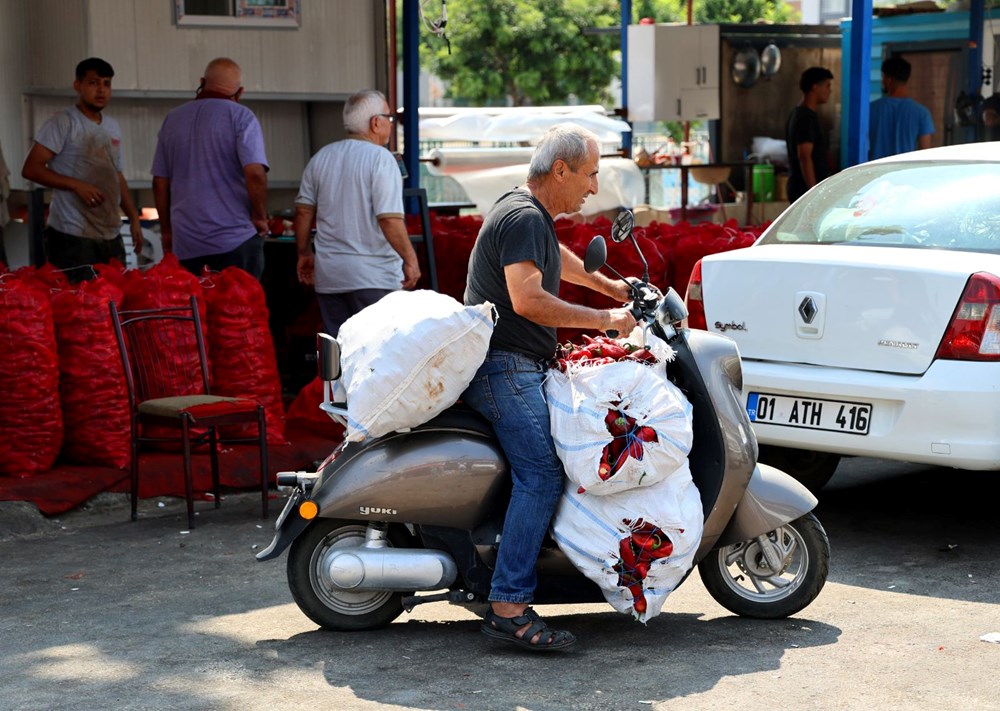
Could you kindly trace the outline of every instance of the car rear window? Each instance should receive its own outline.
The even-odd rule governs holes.
[[[797,243],[871,245],[973,251],[1000,253],[1000,163],[905,162],[863,166],[832,176],[785,212],[764,235],[759,244]]]

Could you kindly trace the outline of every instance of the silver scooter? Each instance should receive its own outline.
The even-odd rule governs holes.
[[[449,600],[483,613],[511,487],[507,462],[488,422],[460,403],[420,427],[338,447],[315,472],[278,473],[278,485],[291,491],[269,546],[255,556],[262,561],[275,559],[288,547],[287,576],[292,596],[303,612],[319,626],[335,631],[366,630],[383,626],[420,603]],[[757,461],[757,444],[741,399],[741,363],[735,342],[723,336],[684,328],[685,304],[672,288],[661,298],[645,277],[631,286],[633,315],[677,351],[666,372],[692,403],[694,439],[688,463],[700,494],[705,518],[703,537],[695,558],[703,584],[717,602],[735,614],[756,618],[783,618],[799,612],[815,599],[827,579],[830,551],[827,534],[812,512],[818,500],[791,476]],[[580,574],[550,538],[539,555],[535,604],[597,602],[605,600],[596,584]],[[323,411],[344,425],[347,406],[330,401],[331,383],[340,377],[339,346],[331,336],[318,334],[318,356],[324,387]],[[606,240],[596,236],[586,252],[585,266],[589,273],[606,266]],[[631,213],[623,210],[613,225],[611,237],[616,244],[630,239],[637,250]]]

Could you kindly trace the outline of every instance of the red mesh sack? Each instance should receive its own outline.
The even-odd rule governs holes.
[[[57,269],[48,262],[41,267],[25,266],[14,271],[14,274],[20,279],[44,291],[52,289],[58,289],[69,288],[71,284],[63,271]]]
[[[207,312],[208,347],[211,353],[212,394],[253,399],[265,406],[267,441],[271,444],[286,444],[281,386],[272,338],[269,328],[269,315],[263,288],[255,278],[241,269],[230,267],[221,272],[208,275],[203,283]],[[250,438],[258,436],[256,425],[233,425],[223,429],[223,435],[228,438]]]
[[[456,217],[433,217],[432,228],[439,286],[439,291],[453,297],[461,303],[464,299],[464,294],[467,281],[469,260],[483,220],[475,216],[458,216]]]
[[[95,464],[123,468],[128,465],[130,457],[131,427],[126,383],[113,326],[109,313],[109,302],[122,302],[122,289],[106,279],[100,278],[82,283],[77,289],[67,289],[55,292],[51,298],[59,360],[60,379],[59,386],[64,425],[63,457],[84,464]]]
[[[319,408],[323,398],[323,382],[318,376],[303,388],[287,410],[286,420],[289,427],[295,426],[336,442],[342,441],[345,429],[333,420]]]
[[[0,474],[24,478],[49,470],[60,452],[63,435],[63,425],[59,399],[59,368],[51,306],[47,294],[16,275],[7,275],[0,283],[0,363]]]
[[[125,272],[123,281],[124,301],[120,308],[124,310],[141,310],[175,306],[188,307],[191,295],[197,298],[206,350],[210,362],[211,357],[206,330],[206,308],[202,286],[198,278],[183,268],[172,252],[147,271],[129,270]],[[200,373],[200,363],[194,334],[186,329],[180,332],[173,332],[165,337],[174,344],[169,350],[171,357],[163,375],[163,381],[157,381],[155,377],[150,381],[151,394],[146,397],[160,397],[170,395],[188,395],[205,393]],[[180,442],[178,430],[171,428],[145,426],[143,432],[145,437],[160,437]],[[185,373],[191,375],[187,380],[180,381],[169,373]]]

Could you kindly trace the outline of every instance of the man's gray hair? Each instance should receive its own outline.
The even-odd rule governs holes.
[[[386,102],[386,97],[378,90],[364,90],[351,95],[346,101],[343,112],[343,121],[345,130],[351,134],[364,134],[368,132],[370,120],[373,116],[382,113],[383,106]]]
[[[555,162],[561,159],[574,171],[590,156],[591,146],[599,146],[599,139],[594,133],[580,126],[570,123],[561,123],[550,128],[543,136],[535,149],[528,172],[528,181],[536,180],[550,173]]]

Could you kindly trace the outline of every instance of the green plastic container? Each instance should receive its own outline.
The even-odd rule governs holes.
[[[775,178],[774,167],[771,163],[753,164],[752,171],[752,182],[753,198],[755,202],[769,202],[775,200]]]

